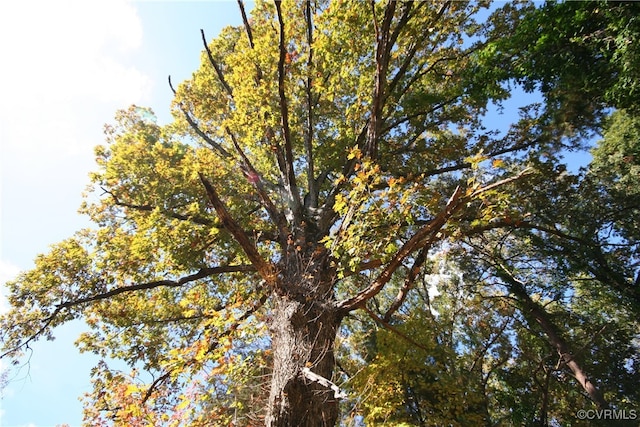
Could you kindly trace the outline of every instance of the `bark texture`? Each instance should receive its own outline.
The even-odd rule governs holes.
[[[334,365],[334,344],[340,320],[335,307],[331,270],[325,262],[327,258],[325,254],[318,259],[312,257],[304,257],[294,251],[285,262],[281,285],[273,297],[273,313],[270,324],[273,352],[273,372],[266,421],[268,427],[302,426],[309,427],[335,426],[338,418],[338,402],[332,389],[309,380],[302,375],[302,368],[307,367],[314,373],[331,381]]]

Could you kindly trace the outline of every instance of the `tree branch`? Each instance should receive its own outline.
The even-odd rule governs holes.
[[[247,178],[257,190],[264,206],[279,232],[281,242],[288,235],[288,231],[286,227],[286,219],[272,201],[264,187],[261,176],[255,168],[250,160],[243,151],[234,135],[229,128],[224,128],[230,137],[235,148],[242,160],[241,168],[247,177]]]
[[[423,247],[419,252],[406,278],[395,299],[385,313],[382,319],[386,322],[390,322],[392,316],[401,306],[404,302],[411,288],[412,288],[416,278],[427,258],[428,251],[428,247]]]
[[[205,35],[204,30],[200,30],[204,47],[207,53],[208,58],[216,73],[221,83],[225,89],[229,96],[233,97],[233,92],[231,88],[227,82],[221,69],[219,65],[214,59],[212,54],[209,48]]]
[[[240,10],[243,22],[244,27],[248,38],[249,44],[252,50],[255,48],[251,27],[245,10],[244,4],[242,0],[237,0],[238,5]],[[255,79],[256,83],[262,79],[263,75],[261,70],[258,64],[255,64],[256,70],[256,77]]]
[[[424,31],[423,36],[418,40],[414,44],[410,50],[406,55],[402,64],[394,76],[388,87],[388,91],[387,96],[389,96],[401,79],[406,73],[415,55],[423,42],[429,38],[429,31]],[[437,21],[441,18],[446,10],[450,5],[450,1],[446,1],[440,8],[430,26],[434,26]],[[394,32],[393,39],[394,43],[398,36],[400,26],[398,26]],[[424,6],[428,2],[420,2],[417,7],[419,8]],[[405,12],[407,15],[405,20],[409,20],[408,12],[412,9],[410,8]],[[416,78],[411,81],[408,85],[409,86],[418,79]],[[403,91],[404,93],[407,89],[406,87]]]
[[[236,241],[241,247],[259,274],[268,284],[273,285],[276,283],[277,279],[273,266],[262,257],[254,244],[246,233],[240,226],[231,216],[214,188],[209,181],[205,178],[203,174],[199,173],[199,177],[205,188],[208,198],[226,229],[230,232]]]
[[[301,202],[299,192],[297,187],[294,166],[294,162],[291,133],[289,121],[287,100],[285,92],[285,61],[287,53],[285,45],[285,28],[281,11],[281,1],[275,1],[277,16],[279,24],[279,50],[278,73],[278,88],[281,122],[284,139],[284,148],[286,173],[285,174],[287,190],[289,194],[292,210],[294,214],[294,218],[299,218],[299,214],[301,210]]]
[[[253,265],[232,265],[230,266],[224,266],[204,268],[193,274],[181,278],[177,280],[161,280],[119,287],[105,292],[59,304],[56,307],[56,311],[88,303],[107,299],[123,293],[152,289],[158,287],[179,287],[191,282],[197,280],[214,275],[226,273],[257,271]]]
[[[360,292],[353,297],[342,301],[337,304],[338,309],[345,313],[355,309],[363,307],[366,301],[378,294],[386,284],[390,281],[393,274],[402,264],[405,259],[419,247],[425,247],[426,251],[436,238],[438,232],[460,207],[461,208],[468,197],[463,197],[463,190],[458,186],[442,211],[432,220],[426,225],[419,230],[400,248],[396,254],[370,286]]]
[[[244,4],[242,0],[237,0],[238,5],[240,10],[243,22],[245,29],[251,49],[254,49],[254,45],[251,27],[250,27],[249,23],[245,9]]]
[[[225,159],[232,157],[223,147],[212,139],[202,131],[184,107],[182,103],[178,103],[179,107],[188,123],[197,134]],[[171,79],[171,75],[168,78],[169,85],[175,97],[176,91],[173,86]]]
[[[164,210],[160,209],[160,212],[170,218],[192,222],[199,225],[210,226],[214,227],[213,221],[207,218],[197,215],[184,215],[168,210]],[[151,205],[140,205],[123,202],[113,193],[102,187],[100,187],[104,193],[109,195],[113,198],[115,206],[118,206],[135,210],[147,212],[151,212],[158,208]]]
[[[374,21],[376,41],[375,63],[376,67],[375,72],[375,79],[371,105],[371,110],[367,135],[367,140],[363,154],[375,160],[377,158],[378,146],[378,141],[383,120],[382,115],[384,96],[392,42],[390,38],[390,30],[392,19],[394,15],[397,1],[389,1],[386,6],[382,24],[379,28],[375,14],[375,3],[373,0],[371,4],[374,14]]]
[[[363,310],[375,321],[386,329],[392,332],[411,344],[416,347],[428,352],[432,351],[430,350],[405,334],[389,323],[374,313],[367,307],[363,306]]]
[[[395,272],[409,255],[419,248],[429,249],[437,239],[441,238],[440,231],[448,221],[465,203],[483,193],[521,178],[531,172],[529,169],[525,169],[516,175],[493,183],[477,189],[463,196],[463,189],[458,186],[442,211],[427,224],[420,229],[400,248],[396,254],[370,286],[356,294],[355,296],[337,303],[337,308],[344,313],[363,307],[366,301],[378,294],[389,281]]]
[[[472,372],[474,370],[478,363],[485,355],[488,351],[497,341],[502,335],[506,329],[506,327],[510,325],[511,319],[507,318],[502,324],[499,329],[491,339],[485,344],[484,344],[482,349],[476,352],[476,356],[475,356],[470,368],[469,367],[469,372]]]
[[[161,280],[142,283],[115,288],[108,291],[68,301],[55,305],[52,313],[42,320],[42,326],[28,338],[4,353],[0,354],[0,359],[27,345],[31,342],[37,339],[41,335],[63,310],[86,304],[111,298],[124,293],[153,289],[159,287],[180,287],[190,282],[214,275],[226,273],[257,271],[253,265],[232,265],[230,266],[224,266],[204,268],[193,274],[181,278],[177,280]]]
[[[309,50],[307,61],[306,97],[307,99],[307,123],[305,135],[305,146],[307,158],[307,173],[308,201],[304,207],[317,208],[318,204],[318,191],[316,186],[313,154],[314,122],[314,108],[315,102],[312,95],[312,82],[313,52],[313,26],[311,10],[311,1],[305,2],[305,16],[307,28],[307,43]]]
[[[231,325],[223,331],[217,334],[212,340],[207,349],[206,354],[208,354],[216,348],[220,339],[230,335],[233,332],[238,329],[241,324],[263,306],[267,299],[267,294],[263,293],[259,300],[257,301],[246,311]],[[150,398],[153,392],[160,384],[170,378],[174,370],[170,369],[158,378],[150,385],[142,399],[143,404]],[[185,365],[189,366],[198,363],[198,359],[194,358],[188,360]]]

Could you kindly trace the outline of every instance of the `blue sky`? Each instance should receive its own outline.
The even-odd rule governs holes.
[[[116,110],[134,104],[152,107],[163,124],[170,120],[169,107],[172,94],[167,84],[167,75],[171,74],[175,84],[187,78],[198,67],[202,47],[199,30],[204,29],[208,37],[214,37],[224,25],[241,23],[236,1],[218,2],[155,1],[133,2],[123,0],[91,1],[41,1],[7,1],[0,4],[0,39],[2,98],[0,105],[0,282],[4,283],[20,271],[31,267],[34,256],[47,251],[48,246],[67,237],[88,223],[85,218],[77,214],[82,192],[88,183],[88,173],[94,169],[93,147],[103,142],[102,128],[104,123],[111,122]],[[0,403],[0,426],[27,426],[48,427],[63,423],[76,426],[81,424],[82,414],[78,396],[89,390],[89,371],[97,359],[91,355],[79,354],[73,343],[82,327],[80,322],[56,330],[56,341],[35,343],[28,368],[19,372],[3,393]],[[6,301],[0,297],[0,311],[7,310]]]

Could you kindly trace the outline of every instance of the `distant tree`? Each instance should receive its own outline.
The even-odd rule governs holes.
[[[591,127],[593,120],[604,118],[609,108],[636,109],[640,102],[640,64],[637,59],[640,55],[640,20],[640,4],[636,2],[601,1],[567,2],[546,1],[541,7],[528,6],[525,14],[512,28],[512,35],[495,41],[488,50],[491,54],[486,58],[498,67],[492,67],[494,79],[514,79],[523,84],[527,90],[539,89],[545,97],[547,113],[558,125],[561,121],[570,126],[583,125]]]

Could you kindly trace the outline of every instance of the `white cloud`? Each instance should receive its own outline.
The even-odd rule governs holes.
[[[0,2],[0,82],[2,89],[0,100],[0,169],[1,201],[0,206],[6,258],[23,268],[35,252],[45,251],[47,245],[77,229],[78,218],[74,216],[87,180],[87,173],[94,168],[93,146],[103,142],[102,125],[112,120],[115,111],[134,103],[143,104],[150,93],[151,79],[134,66],[137,50],[141,47],[143,31],[142,23],[133,4],[125,0],[29,0]]]
[[[93,1],[66,0],[62,1],[22,1],[4,2],[0,11],[0,50],[3,64],[0,73],[3,89],[3,100],[0,106],[0,114],[5,150],[29,154],[41,152],[61,154],[77,151],[83,137],[77,128],[82,126],[83,117],[93,112],[101,104],[108,104],[110,110],[141,101],[150,86],[149,78],[136,69],[126,64],[126,56],[140,46],[142,39],[142,25],[133,6],[125,0]]]

